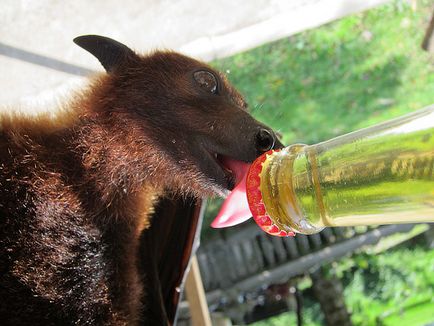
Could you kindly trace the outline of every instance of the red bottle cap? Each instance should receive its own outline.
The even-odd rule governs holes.
[[[271,235],[284,237],[291,236],[295,236],[295,232],[280,229],[267,214],[265,206],[262,199],[262,194],[260,190],[260,175],[262,171],[263,163],[267,159],[267,155],[270,155],[281,150],[270,150],[259,157],[253,162],[248,171],[246,183],[246,192],[248,204],[254,220],[259,226],[262,229],[267,233]]]

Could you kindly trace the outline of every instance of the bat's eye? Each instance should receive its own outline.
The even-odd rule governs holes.
[[[201,88],[202,88],[208,92],[213,94],[217,94],[218,88],[218,84],[216,76],[212,73],[208,71],[202,70],[198,71],[196,71],[193,75],[193,76],[195,80]]]

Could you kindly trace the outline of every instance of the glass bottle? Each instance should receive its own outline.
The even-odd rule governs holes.
[[[284,235],[293,231],[306,234],[311,234],[321,231],[324,227],[426,222],[434,222],[434,105],[402,117],[310,146],[301,144],[293,145],[265,156],[262,162],[262,168],[259,172],[259,182],[260,198],[249,198],[249,203],[256,222],[262,219],[266,225],[271,223],[274,229],[271,233]],[[266,216],[260,216],[254,208],[258,201],[265,206]],[[251,172],[247,179],[252,178]]]

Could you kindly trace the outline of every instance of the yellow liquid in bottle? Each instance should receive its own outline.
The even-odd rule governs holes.
[[[413,114],[311,146],[303,145],[293,145],[271,155],[265,160],[260,177],[260,188],[267,213],[278,227],[284,230],[292,229],[300,233],[310,234],[318,232],[327,226],[344,226],[426,222],[434,222],[434,107],[428,107]]]

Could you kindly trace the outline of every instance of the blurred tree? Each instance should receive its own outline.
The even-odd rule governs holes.
[[[331,326],[351,326],[352,324],[350,317],[345,304],[343,293],[343,287],[340,280],[333,273],[327,273],[324,269],[324,267],[320,267],[310,274],[313,284],[313,290],[324,314],[326,325]]]
[[[434,11],[433,13],[423,41],[422,46],[423,49],[429,52],[433,52],[434,54]]]

